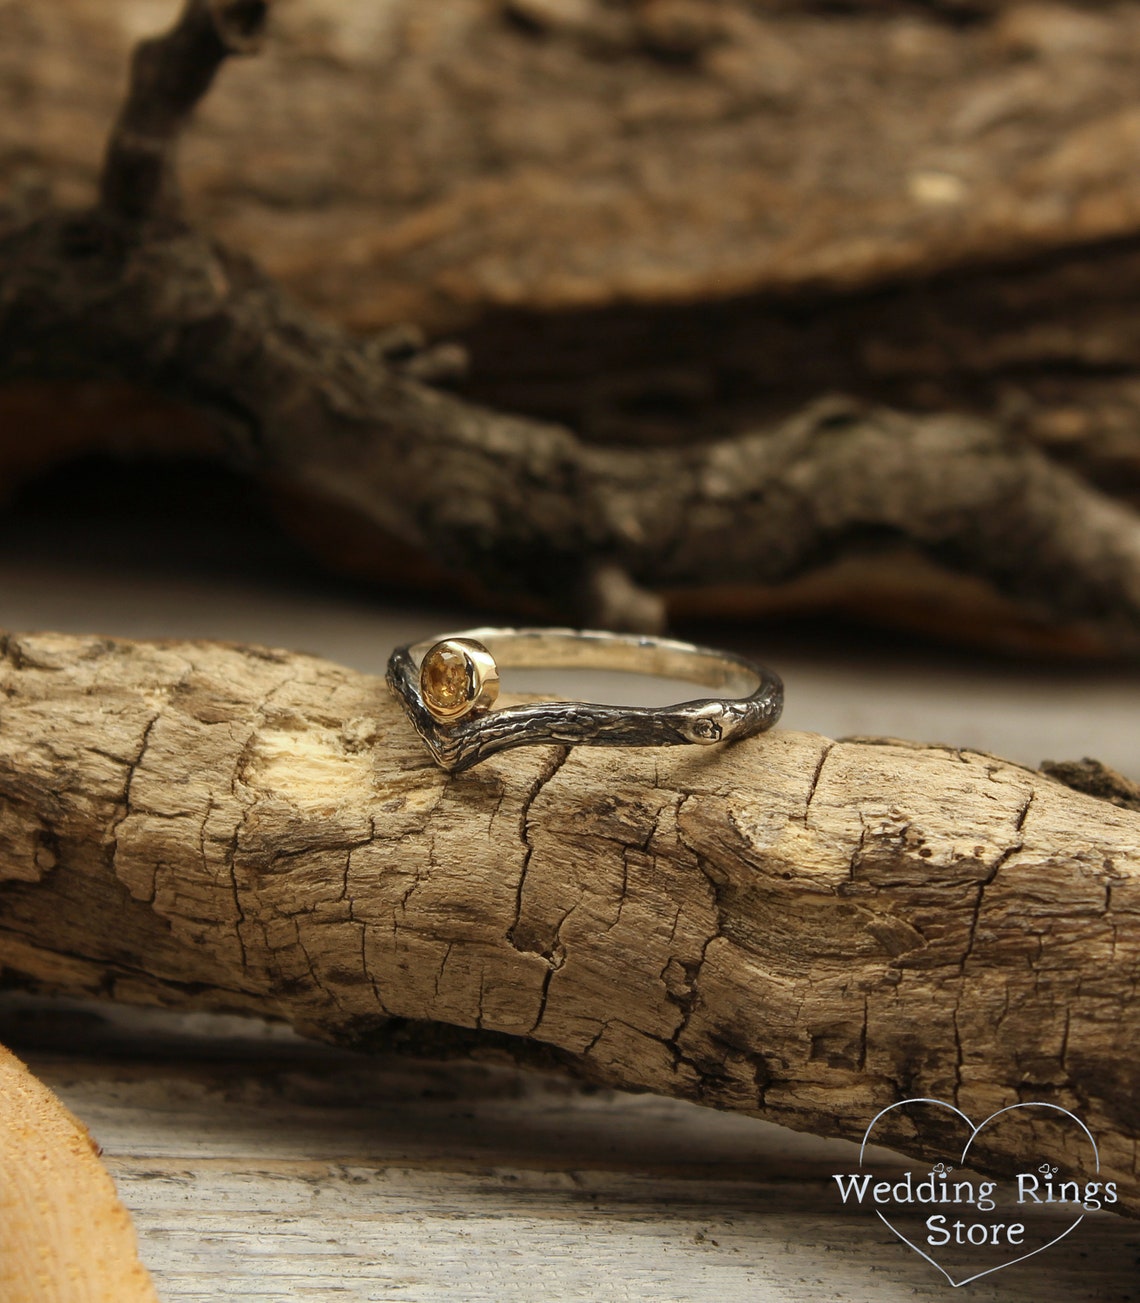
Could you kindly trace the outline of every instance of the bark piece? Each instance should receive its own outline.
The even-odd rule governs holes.
[[[1140,23],[1136,4],[854,4],[841,7],[726,3],[488,5],[472,0],[429,11],[409,0],[389,0],[366,21],[351,0],[302,0],[275,11],[266,55],[214,89],[180,167],[194,217],[233,247],[255,249],[272,276],[326,315],[368,331],[410,318],[436,331],[462,329],[477,357],[476,394],[495,405],[574,422],[601,438],[703,437],[726,421],[754,421],[836,388],[893,404],[1003,412],[1018,402],[1023,427],[1114,492],[1140,493],[1135,381],[1138,194],[1133,164]],[[55,188],[62,203],[85,204],[94,192],[101,145],[90,124],[113,120],[131,44],[151,31],[137,13],[64,0],[50,10],[5,11],[0,76],[10,98],[0,119],[0,178],[17,204]]]
[[[1042,770],[1074,790],[1086,792],[1127,809],[1140,810],[1140,785],[1102,763],[1087,757],[1080,761],[1060,762],[1045,761],[1042,765]]]
[[[49,1089],[34,1078],[16,1057],[0,1046],[0,1212],[0,1292],[6,1303],[158,1303],[149,1275],[138,1260],[134,1230],[92,1138]]]
[[[561,310],[624,301],[663,303],[822,285],[845,287],[1136,234],[1140,191],[1133,162],[1140,12],[1135,4],[757,6],[744,0],[522,5],[460,0],[441,8],[390,0],[365,14],[350,0],[296,0],[273,15],[273,39],[263,58],[216,89],[183,163],[186,190],[198,218],[235,247],[257,248],[271,274],[339,318],[369,329],[405,318],[448,329],[493,305]],[[152,13],[63,0],[50,10],[7,8],[0,54],[8,111],[0,116],[0,173],[25,193],[55,183],[68,203],[90,200],[101,151],[89,124],[112,120],[129,51],[157,20]]]
[[[7,638],[0,723],[0,958],[11,981],[33,988],[190,1008],[244,1009],[286,1018],[305,1033],[368,1050],[398,1044],[449,1053],[491,1048],[603,1081],[744,1111],[821,1134],[858,1138],[880,1107],[904,1097],[941,1097],[980,1117],[1026,1096],[1073,1108],[1098,1138],[1104,1179],[1118,1180],[1125,1208],[1140,1212],[1135,1156],[1139,1120],[1131,1066],[1140,1031],[1132,989],[1140,962],[1140,816],[988,755],[886,740],[835,741],[783,731],[713,751],[521,748],[452,779],[432,765],[381,680],[287,652],[197,643],[148,644],[41,635]],[[1011,1172],[1024,1157],[992,1146],[981,1158],[997,1172]],[[936,1157],[903,1130],[892,1141],[905,1152]]]

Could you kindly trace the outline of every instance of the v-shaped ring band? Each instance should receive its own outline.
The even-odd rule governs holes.
[[[398,647],[389,658],[387,680],[437,764],[453,772],[466,769],[496,752],[521,745],[546,744],[637,747],[717,743],[754,735],[774,725],[783,706],[783,684],[777,674],[740,656],[670,639],[565,628],[478,628]],[[499,667],[538,667],[619,670],[699,683],[724,693],[661,707],[606,705],[578,701],[554,700],[495,709]]]

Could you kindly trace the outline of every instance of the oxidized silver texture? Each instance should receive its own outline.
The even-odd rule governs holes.
[[[669,639],[584,630],[482,628],[447,634],[395,649],[388,662],[387,681],[436,763],[453,773],[467,769],[496,752],[523,745],[546,744],[637,747],[693,744],[708,745],[755,735],[774,726],[783,706],[783,683],[777,674],[740,656]],[[487,646],[499,665],[616,669],[744,689],[746,695],[699,698],[664,707],[619,706],[560,700],[493,709],[446,724],[435,719],[425,703],[420,690],[420,661],[430,648],[443,639],[473,639]]]

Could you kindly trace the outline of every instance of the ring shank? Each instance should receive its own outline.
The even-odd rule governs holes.
[[[758,690],[764,681],[753,666],[736,656],[664,638],[564,629],[533,629],[511,630],[482,627],[426,640],[407,648],[417,667],[435,642],[457,636],[483,643],[500,668],[553,668],[621,671],[702,684],[733,696],[746,696]]]
[[[711,744],[753,736],[773,726],[782,711],[783,683],[774,672],[736,655],[664,638],[586,630],[475,628],[395,648],[388,662],[387,682],[437,764],[453,772],[466,769],[497,752],[518,746],[541,744],[636,747]],[[697,683],[713,690],[709,695],[662,707],[614,706],[578,700],[543,700],[472,711],[453,720],[434,717],[422,694],[421,663],[436,643],[463,643],[480,643],[493,658],[496,671],[501,667],[615,670]]]

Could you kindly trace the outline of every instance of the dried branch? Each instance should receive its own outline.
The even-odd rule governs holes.
[[[100,186],[100,208],[110,216],[134,222],[181,215],[175,167],[175,147],[196,106],[209,89],[220,66],[230,55],[255,53],[259,46],[269,9],[269,0],[188,0],[179,18],[167,34],[139,43],[132,59],[129,93],[109,139]]]
[[[768,430],[691,449],[615,450],[584,443],[564,428],[497,414],[426,387],[376,358],[364,344],[292,306],[257,270],[186,231],[133,244],[97,214],[43,220],[0,243],[0,354],[16,374],[72,373],[112,376],[183,398],[211,415],[225,431],[229,461],[307,492],[371,523],[479,594],[630,628],[656,622],[661,603],[643,594],[788,584],[853,549],[904,544],[944,567],[978,578],[1021,607],[1026,624],[1061,620],[1092,645],[1135,648],[1140,627],[1140,520],[991,423],[952,416],[922,418],[834,403],[817,405]]]

